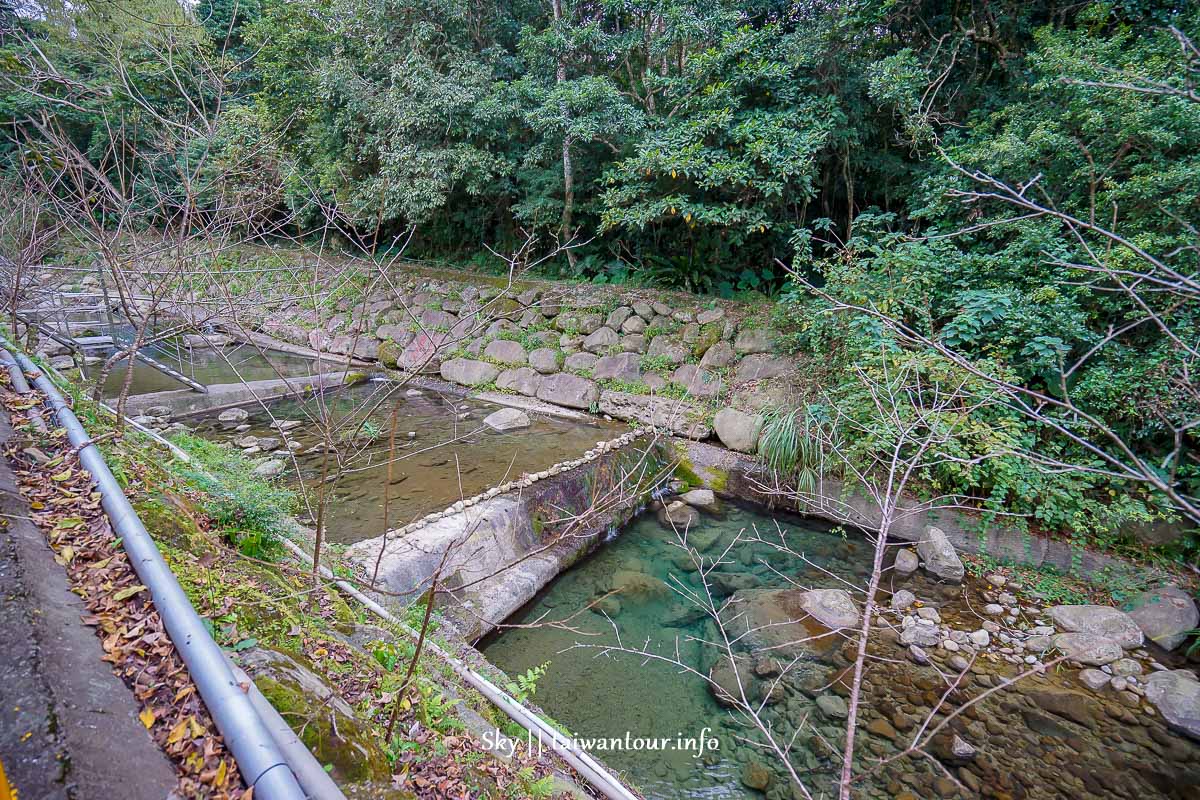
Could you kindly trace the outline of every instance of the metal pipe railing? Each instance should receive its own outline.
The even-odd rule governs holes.
[[[8,371],[13,389],[20,394],[25,395],[30,394],[31,390],[23,371],[11,353],[6,349],[0,348],[0,366],[4,366]],[[30,419],[35,428],[43,434],[49,431],[39,408],[30,408]]]
[[[73,446],[77,448],[81,465],[91,474],[101,495],[101,503],[141,582],[149,589],[157,610],[174,645],[187,666],[190,675],[240,769],[246,784],[254,789],[255,796],[267,800],[300,800],[305,794],[271,734],[233,674],[219,646],[214,642],[98,450],[53,382],[20,351],[15,356],[22,370],[33,377],[34,386],[42,391]]]
[[[424,646],[444,661],[465,682],[474,688],[508,716],[547,745],[609,800],[640,800],[631,791],[590,755],[577,747],[574,742],[479,673],[426,636]],[[415,641],[418,637],[418,633],[378,603],[348,582],[338,578],[326,566],[319,566],[320,574],[382,619],[392,623]],[[282,543],[302,560],[311,558],[299,545],[285,538]]]

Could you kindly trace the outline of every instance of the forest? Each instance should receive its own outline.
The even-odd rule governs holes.
[[[1,175],[10,204],[30,185],[114,229],[203,228],[219,218],[222,235],[257,242],[315,240],[375,258],[403,247],[407,256],[484,270],[496,268],[495,252],[532,236],[567,246],[537,268],[547,278],[669,289],[768,302],[786,348],[810,360],[822,396],[794,400],[812,425],[830,402],[872,413],[845,373],[908,361],[968,375],[1004,398],[976,415],[962,445],[975,461],[931,478],[1036,518],[1041,526],[1101,540],[1131,522],[1197,518],[1197,263],[1200,247],[1200,9],[1188,2],[941,2],[921,0],[846,0],[842,2],[483,2],[371,0],[205,0],[197,2],[0,3]],[[1010,454],[1036,455],[1042,469],[1020,467]]]

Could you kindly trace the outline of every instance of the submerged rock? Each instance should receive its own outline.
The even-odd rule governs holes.
[[[231,408],[223,411],[218,415],[218,421],[222,423],[240,423],[245,421],[249,416],[249,412],[243,408]]]
[[[1057,626],[1068,632],[1104,637],[1115,642],[1125,649],[1140,647],[1143,643],[1144,638],[1141,630],[1130,616],[1114,608],[1098,605],[1061,605],[1050,608],[1049,615]]]
[[[1200,626],[1200,612],[1191,596],[1178,587],[1170,586],[1141,594],[1130,603],[1128,615],[1148,639],[1167,650],[1173,650],[1183,643],[1189,632]]]
[[[858,609],[848,594],[840,589],[821,589],[808,591],[797,589],[745,590],[737,592],[723,610],[721,614],[733,636],[744,635],[744,641],[753,648],[766,650],[778,658],[808,657],[826,661],[852,631],[862,621]]]
[[[674,501],[660,508],[655,513],[660,524],[667,528],[681,533],[697,526],[700,521],[699,512],[687,504],[681,501]]]
[[[693,489],[680,496],[681,501],[695,508],[708,509],[713,509],[716,505],[716,499],[712,490],[706,489]]]
[[[915,573],[919,566],[919,559],[916,553],[908,548],[903,548],[897,552],[893,568],[896,574],[902,576],[907,576]]]
[[[494,412],[483,419],[483,424],[499,432],[526,428],[531,425],[530,419],[526,413],[518,409],[512,408],[505,408]]]

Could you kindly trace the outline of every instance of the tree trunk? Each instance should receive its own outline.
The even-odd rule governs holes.
[[[560,230],[560,243],[565,244],[569,243],[573,235],[574,180],[572,159],[570,150],[571,138],[569,134],[564,133],[562,148],[563,178],[564,184],[563,209]],[[560,88],[566,81],[566,66],[564,58],[560,52],[556,59],[556,83]],[[556,24],[561,22],[563,17],[562,0],[552,0],[553,13]],[[567,248],[566,252],[570,268],[574,271],[576,264],[576,258],[572,249]],[[569,111],[565,102],[561,102],[559,107],[565,124],[569,119]]]

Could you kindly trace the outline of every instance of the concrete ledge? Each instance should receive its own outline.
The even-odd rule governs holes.
[[[355,382],[346,380],[349,373],[345,370],[300,377],[209,385],[207,394],[199,394],[189,389],[166,391],[130,396],[126,404],[126,414],[134,415],[154,406],[165,406],[171,408],[174,417],[183,417],[253,403],[263,403],[286,396],[300,396],[316,390],[338,386]]]

